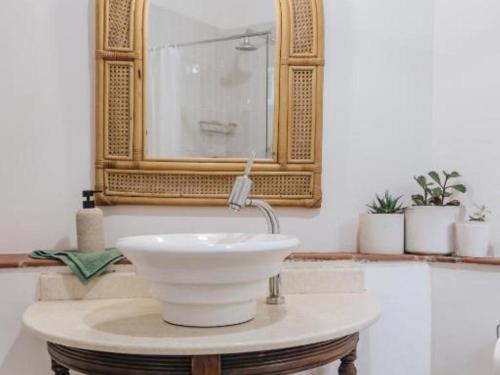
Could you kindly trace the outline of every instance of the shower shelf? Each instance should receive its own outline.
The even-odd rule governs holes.
[[[199,123],[200,127],[203,132],[212,133],[217,133],[221,134],[230,135],[234,133],[238,125],[235,123],[227,123],[225,124],[218,121],[200,121]]]

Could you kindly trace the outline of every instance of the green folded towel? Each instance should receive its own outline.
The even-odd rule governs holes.
[[[56,251],[47,251],[39,250],[33,251],[30,255],[31,258],[38,259],[55,259],[60,261],[67,265],[83,284],[87,284],[89,281],[105,272],[106,268],[110,265],[124,258],[120,251],[116,249],[106,249],[105,251],[92,253],[83,253],[76,250]]]

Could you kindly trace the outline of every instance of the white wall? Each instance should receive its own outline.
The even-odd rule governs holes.
[[[349,1],[325,1],[326,44],[324,138],[324,202],[321,210],[279,208],[283,231],[297,234],[302,240],[304,250],[330,251],[356,249],[356,216],[372,198],[374,192],[390,188],[398,193],[409,193],[413,186],[411,176],[418,171],[426,170],[431,163],[430,148],[426,134],[430,131],[431,101],[431,0],[379,0],[369,1],[353,0]],[[74,214],[80,205],[80,191],[92,185],[93,167],[93,37],[93,1],[83,0],[4,0],[0,19],[0,46],[8,58],[0,59],[0,100],[4,134],[1,138],[0,196],[4,203],[0,213],[0,233],[9,233],[0,240],[0,252],[24,252],[37,248],[67,247],[74,244]],[[116,207],[106,209],[106,232],[109,243],[124,235],[180,231],[265,230],[265,223],[258,213],[250,210],[235,215],[225,208]]]
[[[427,135],[431,130],[432,50],[432,9],[430,0],[415,2],[411,0],[380,0],[368,2],[360,1],[325,1],[326,31],[326,47],[325,90],[323,178],[324,200],[321,210],[291,209],[283,208],[278,210],[284,232],[297,234],[303,242],[303,250],[331,251],[356,249],[356,216],[372,198],[375,191],[382,192],[389,187],[398,193],[410,193],[413,188],[412,176],[419,171],[426,170],[431,166],[430,144]],[[263,230],[266,226],[259,214],[249,210],[235,214],[224,208],[200,208],[115,207],[106,209],[108,238],[112,241],[121,236],[129,234],[199,230],[204,231],[230,230],[237,231],[243,226],[249,230]]]
[[[437,264],[432,267],[432,331],[433,335],[432,344],[432,375],[450,375],[493,374],[493,352],[496,340],[496,327],[500,322],[500,300],[499,296],[500,274],[497,267],[470,265],[451,265]]]
[[[362,265],[365,273],[365,284],[368,291],[379,300],[383,310],[383,316],[373,327],[362,333],[359,349],[357,365],[361,375],[429,375],[430,361],[430,273],[428,265],[415,263],[397,264],[370,263]],[[36,375],[49,374],[49,360],[44,343],[21,329],[21,316],[26,307],[35,301],[36,284],[40,273],[47,270],[22,270],[0,271],[0,285],[16,285],[15,289],[8,289],[4,291],[0,314],[0,375]],[[312,373],[316,374],[331,375],[336,374],[337,363]],[[411,346],[412,351],[400,350]]]
[[[275,18],[275,1],[269,0],[213,0],[209,1],[191,0],[152,0],[153,4],[167,8],[174,11],[197,19],[205,23],[224,29],[232,29],[239,28],[243,23],[248,25],[274,22]]]
[[[297,234],[303,240],[303,249],[326,251],[355,249],[356,217],[375,192],[390,188],[397,193],[410,193],[414,188],[410,176],[426,171],[433,165],[460,169],[472,185],[473,200],[489,203],[498,213],[497,193],[500,177],[494,163],[499,157],[497,121],[500,116],[497,102],[500,84],[498,42],[499,4],[494,1],[436,0],[435,16],[432,1],[393,0],[325,0],[326,42],[324,137],[324,204],[319,210],[278,209],[284,231]],[[94,2],[86,0],[3,0],[0,15],[0,48],[4,55],[0,62],[0,110],[3,134],[0,138],[0,235],[0,252],[24,252],[37,248],[63,248],[74,245],[74,213],[80,206],[80,190],[91,186],[93,178],[93,51]],[[109,244],[122,235],[176,231],[263,230],[266,224],[258,214],[250,211],[234,214],[222,208],[116,207],[106,209],[106,227]],[[31,370],[11,366],[32,366],[26,361],[16,364],[14,359],[25,350],[39,364],[46,357],[30,338],[16,337],[21,310],[33,299],[34,275],[1,272],[1,285],[16,285],[16,292],[9,292],[0,309],[2,328],[0,373],[21,373],[29,375]],[[383,346],[385,331],[400,341],[414,335],[423,346],[429,338],[427,329],[403,333],[418,321],[429,324],[425,313],[415,312],[415,319],[406,321],[399,331],[388,329],[383,321],[370,332],[361,364],[369,375],[374,363],[390,372],[383,360],[388,355],[392,361],[414,365],[416,359],[404,357],[409,344],[406,340],[383,356],[370,351]],[[457,311],[470,309],[469,299],[481,307],[481,315],[466,315],[462,323],[477,316],[477,334],[465,331],[482,351],[474,360],[484,357],[491,341],[489,334],[494,317],[480,318],[498,308],[494,299],[498,280],[494,274],[475,273],[477,283],[484,287],[490,282],[489,294],[480,296],[474,288],[460,301],[458,294],[452,294]],[[413,294],[403,294],[404,278],[394,278],[398,285],[394,286],[384,278],[387,270],[374,268],[371,278],[374,292],[387,299],[386,316],[399,325]],[[437,363],[453,327],[445,325],[445,295],[440,291],[442,298],[434,298],[436,321],[444,330],[437,330],[434,339],[435,371],[445,371],[449,363]],[[413,272],[408,272],[408,284],[413,285],[420,280]],[[425,292],[420,290],[419,301],[425,301]],[[494,242],[498,245],[500,233],[496,233]],[[407,367],[401,367],[398,373],[406,373]]]
[[[431,375],[431,276],[429,264],[423,263],[369,263],[363,265],[366,290],[381,302],[382,315],[379,321],[372,327],[361,334],[358,356],[359,375]]]
[[[0,195],[4,203],[0,211],[0,252],[24,251],[41,247],[67,246],[74,235],[73,216],[79,200],[78,191],[81,187],[90,186],[93,142],[91,135],[93,131],[93,73],[91,49],[93,37],[91,30],[93,22],[88,13],[95,8],[85,0],[66,1],[62,0],[33,1],[29,0],[4,0],[0,14],[0,46],[2,53],[0,64],[0,109],[2,134],[0,138]]]
[[[434,89],[433,160],[435,167],[455,168],[461,171],[470,188],[469,205],[474,202],[488,205],[493,212],[493,242],[498,253],[500,242],[500,171],[497,164],[500,159],[500,107],[499,103],[500,93],[500,46],[499,42],[500,28],[500,3],[496,0],[437,0],[435,4],[434,43]]]
[[[490,374],[492,369],[491,358],[495,341],[495,328],[499,322],[500,299],[496,298],[500,281],[500,274],[497,267],[466,265],[453,265],[417,263],[367,263],[361,265],[365,273],[365,288],[380,301],[383,313],[379,321],[361,335],[357,364],[361,375],[451,375]],[[36,284],[40,273],[45,269],[0,271],[0,285],[15,285],[16,288],[5,288],[0,311],[0,375],[9,374],[38,375],[48,373],[49,362],[44,343],[21,329],[21,316],[26,307],[35,301]],[[334,375],[336,366],[332,365],[316,373],[325,375]],[[31,361],[22,360],[29,356]]]
[[[50,362],[45,343],[22,329],[21,318],[25,309],[36,300],[36,288],[41,270],[18,270],[1,270],[0,275],[0,283],[3,287],[2,300],[0,307],[0,375],[14,374],[19,375],[35,375],[50,374]]]

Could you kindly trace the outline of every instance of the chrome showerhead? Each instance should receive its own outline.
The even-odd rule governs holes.
[[[250,38],[248,37],[249,36],[245,37],[243,42],[235,47],[236,50],[241,51],[253,51],[257,50],[257,47],[253,44],[250,42]]]

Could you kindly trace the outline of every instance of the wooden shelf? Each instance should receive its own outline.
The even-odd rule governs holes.
[[[348,252],[301,252],[293,253],[287,260],[296,261],[346,261],[369,262],[420,262],[443,263],[458,263],[500,266],[500,258],[489,257],[479,258],[468,257],[448,256],[416,255],[412,254],[392,255],[380,255],[364,254]],[[29,258],[28,254],[19,253],[21,254],[0,254],[0,269],[24,268],[35,267],[45,267],[64,266],[61,262],[54,260],[38,260]],[[116,264],[131,264],[126,258]]]
[[[494,265],[500,265],[500,258],[488,257],[480,258],[453,256],[420,255],[412,254],[390,255],[366,254],[346,252],[334,253],[321,253],[317,252],[311,253],[293,253],[289,258],[289,260],[301,261],[337,261],[346,260],[364,262],[421,262],[444,263],[462,263],[471,264]]]
[[[46,267],[65,266],[62,262],[55,260],[43,260],[33,259],[28,256],[28,254],[18,253],[20,254],[0,254],[0,269],[18,268],[41,267]],[[127,259],[123,259],[115,264],[131,264]]]

